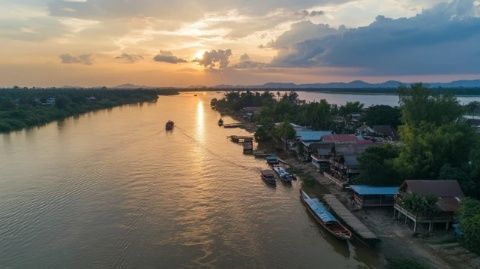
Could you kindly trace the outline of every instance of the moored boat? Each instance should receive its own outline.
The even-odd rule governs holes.
[[[282,182],[287,183],[291,183],[291,182],[293,178],[291,174],[286,171],[286,169],[280,166],[274,166],[273,169],[277,174]]]
[[[274,165],[279,164],[279,162],[278,158],[274,155],[270,155],[266,157],[266,160],[269,165]]]
[[[274,186],[276,185],[276,181],[274,172],[271,170],[262,170],[261,173],[261,177],[266,183]]]
[[[221,117],[218,121],[218,126],[223,126],[224,122],[222,118]]]
[[[331,234],[338,239],[343,240],[349,240],[353,237],[351,231],[344,226],[330,213],[325,205],[317,198],[310,198],[302,189],[300,192],[301,199],[307,208],[310,213],[321,226]]]
[[[167,122],[165,127],[167,131],[172,130],[173,130],[174,126],[174,122],[170,120],[168,121]]]

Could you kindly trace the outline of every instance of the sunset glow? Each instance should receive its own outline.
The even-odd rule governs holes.
[[[0,65],[0,86],[20,85],[25,86],[113,86],[126,83],[148,86],[178,86],[232,84],[260,84],[268,82],[286,82],[305,83],[362,80],[377,82],[388,80],[417,81],[444,81],[476,78],[480,72],[477,49],[480,38],[480,6],[477,0],[385,0],[256,1],[250,2],[231,0],[221,2],[188,0],[179,2],[142,0],[134,1],[91,0],[79,1],[53,0],[30,0],[10,1],[2,0],[0,6],[0,41],[2,45]],[[443,51],[454,51],[455,59]]]

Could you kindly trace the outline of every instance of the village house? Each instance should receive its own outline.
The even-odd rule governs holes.
[[[342,188],[349,184],[354,177],[359,174],[359,168],[358,157],[366,151],[370,147],[375,146],[374,142],[367,140],[359,139],[353,135],[332,135],[334,136],[324,137],[325,143],[334,143],[334,148],[333,153],[330,158],[330,167],[324,171],[324,175],[336,184]]]
[[[368,139],[375,141],[394,141],[398,140],[398,135],[394,128],[389,125],[377,125],[369,126],[365,124],[356,129],[356,134]]]
[[[320,131],[304,130],[296,131],[296,145],[294,149],[299,159],[305,162],[311,162],[311,155],[316,152],[317,147],[321,144],[322,138],[332,134],[332,131]]]
[[[399,219],[404,218],[405,224],[409,219],[413,224],[413,232],[417,231],[418,224],[428,224],[428,231],[431,232],[435,224],[444,224],[447,230],[454,219],[455,213],[459,208],[461,202],[464,196],[459,184],[456,180],[405,180],[400,187],[399,192],[395,197],[394,212],[394,218]],[[409,195],[414,195],[420,197],[433,197],[437,198],[435,205],[435,209],[429,213],[423,213],[415,212],[407,206],[406,201]]]
[[[373,207],[394,207],[394,196],[399,192],[399,187],[383,187],[363,185],[352,185],[350,186],[352,193],[352,201],[358,208]]]
[[[254,117],[254,116],[258,115],[261,111],[262,107],[245,107],[241,109],[241,113],[243,118],[247,120],[252,121]]]
[[[330,167],[330,159],[332,156],[334,149],[335,144],[331,143],[322,142],[320,143],[315,143],[311,145],[313,152],[311,155],[312,163],[317,169],[318,171],[323,172],[328,171]]]

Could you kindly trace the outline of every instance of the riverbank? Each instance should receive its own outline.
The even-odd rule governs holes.
[[[32,127],[41,126],[53,121],[59,120],[89,112],[129,104],[137,104],[147,102],[156,102],[159,94],[172,94],[169,92],[161,92],[150,90],[63,90],[35,90],[13,89],[11,90],[0,90],[0,134]]]
[[[437,231],[429,237],[424,238],[415,236],[413,232],[403,222],[395,221],[391,209],[377,209],[377,208],[357,210],[352,207],[348,193],[339,189],[337,185],[321,174],[316,171],[315,167],[307,163],[302,163],[295,159],[286,155],[282,155],[293,169],[302,171],[303,176],[314,178],[317,184],[321,186],[320,188],[313,188],[313,192],[317,191],[319,196],[326,193],[334,194],[349,210],[371,230],[378,236],[381,242],[376,246],[383,257],[385,265],[388,259],[395,259],[399,258],[413,260],[432,268],[461,268],[467,269],[480,268],[480,258],[476,255],[466,250],[457,243],[451,234],[441,231]]]

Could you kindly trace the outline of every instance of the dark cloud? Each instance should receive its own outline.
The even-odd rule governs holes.
[[[206,51],[203,55],[201,59],[195,59],[194,61],[203,66],[206,68],[214,70],[214,69],[218,69],[219,70],[227,68],[229,65],[229,59],[232,55],[232,51],[229,49],[224,50],[218,49],[220,50],[216,50]]]
[[[144,59],[143,56],[139,55],[124,53],[123,53],[119,56],[115,57],[115,61],[116,60],[120,62],[127,63],[134,63],[136,62]]]
[[[160,54],[156,55],[153,59],[154,61],[159,62],[163,62],[173,64],[184,63],[188,62],[184,59],[176,57],[178,56],[173,55],[173,53],[168,51],[161,51]]]
[[[75,64],[92,65],[93,63],[93,55],[91,54],[84,54],[76,56],[74,56],[70,54],[66,53],[68,54],[63,54],[59,56],[61,60],[62,63],[67,64]]]
[[[248,54],[242,54],[240,58],[240,62],[234,65],[233,68],[238,69],[255,69],[262,68],[266,66],[266,64],[264,63],[253,61],[251,59]]]
[[[362,74],[398,75],[415,74],[452,74],[480,72],[480,65],[478,61],[480,57],[480,18],[474,16],[477,11],[473,0],[458,0],[445,4],[440,4],[414,17],[409,18],[391,19],[380,16],[369,26],[350,29],[335,29],[327,25],[316,25],[309,22],[303,22],[294,26],[291,31],[287,32],[269,45],[280,50],[278,57],[273,60],[272,64],[278,66],[322,66],[347,68],[358,68]]]

